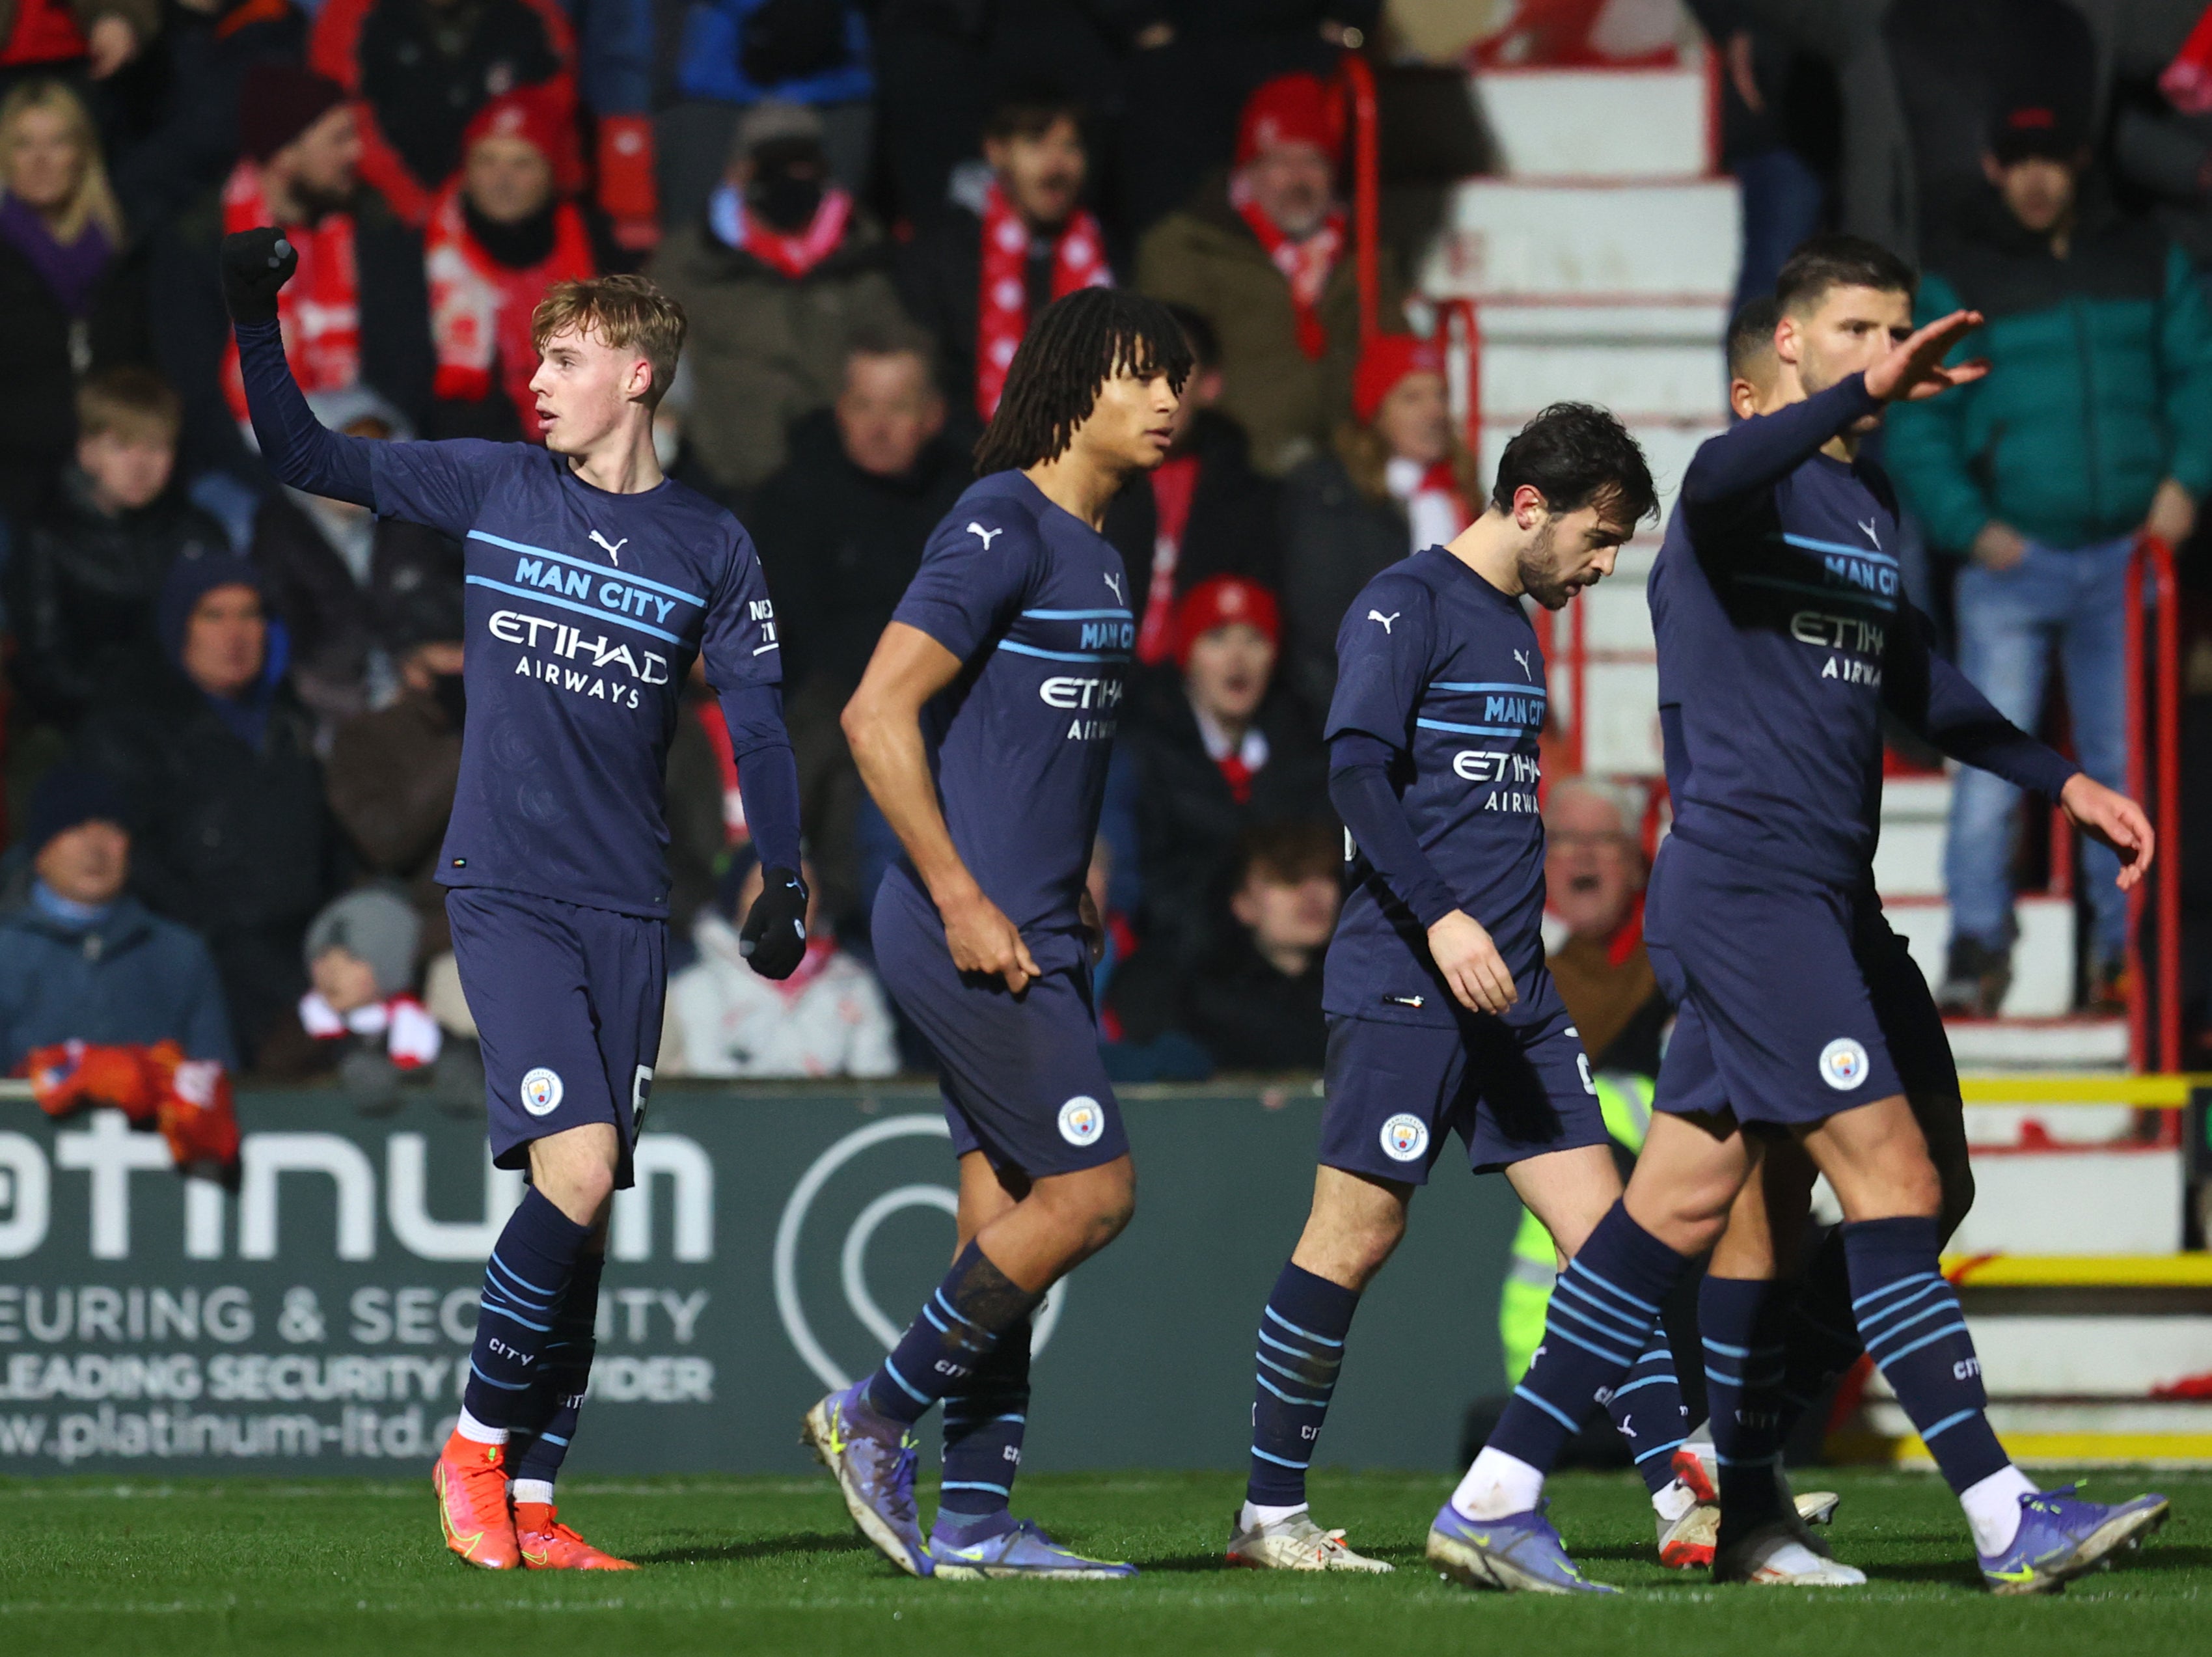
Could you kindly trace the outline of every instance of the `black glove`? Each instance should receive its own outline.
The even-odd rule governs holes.
[[[220,252],[221,276],[225,303],[234,323],[244,325],[271,323],[278,319],[277,294],[298,266],[298,252],[275,228],[263,227],[225,236]]]
[[[799,873],[786,866],[766,870],[763,891],[752,905],[740,932],[740,949],[756,973],[772,980],[783,980],[795,971],[805,955],[806,939],[805,916],[809,901],[808,891]]]

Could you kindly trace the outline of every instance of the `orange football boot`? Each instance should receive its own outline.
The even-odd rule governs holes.
[[[515,1532],[523,1566],[530,1569],[625,1570],[638,1569],[635,1564],[605,1553],[584,1540],[573,1528],[558,1521],[556,1507],[546,1503],[520,1502],[514,1508]]]
[[[465,1438],[457,1431],[450,1436],[434,1466],[433,1481],[438,1496],[441,1527],[447,1545],[469,1564],[488,1569],[515,1569],[520,1563],[514,1520],[508,1505],[503,1446],[485,1444]]]

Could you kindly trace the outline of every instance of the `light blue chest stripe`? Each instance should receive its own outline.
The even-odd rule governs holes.
[[[1019,612],[1024,618],[1050,620],[1133,620],[1133,613],[1124,608],[1091,610],[1063,610],[1039,609]]]
[[[1003,639],[997,646],[998,649],[1049,660],[1085,663],[1125,663],[1130,659],[1129,652],[1073,652],[1051,651]]]
[[[684,641],[678,635],[651,625],[545,592],[515,586],[473,574],[465,577],[465,585],[480,586],[496,592],[569,610],[612,625],[636,631],[678,646]]]
[[[1732,579],[1740,583],[1802,594],[1826,599],[1859,604],[1886,612],[1893,611],[1896,607],[1894,599],[1847,587],[1830,587],[1756,574],[1737,574]]]
[[[592,561],[550,549],[514,542],[483,531],[472,529],[468,533],[468,538],[479,540],[521,554],[544,557],[669,597],[703,609],[707,602],[703,598],[621,570],[618,567],[602,567]]]
[[[1504,727],[1451,723],[1424,718],[1416,718],[1415,724],[1418,727],[1459,734],[1501,736],[1518,737],[1534,734],[1536,726]]]
[[[1434,690],[1455,692],[1510,694],[1541,699],[1547,696],[1547,689],[1525,683],[1433,682],[1428,688]]]
[[[1785,543],[1804,549],[1845,555],[1898,568],[1899,561],[1895,556],[1875,549],[1856,547],[1784,532],[1781,537]]]

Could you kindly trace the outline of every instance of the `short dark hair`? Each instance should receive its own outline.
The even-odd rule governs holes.
[[[1048,81],[1030,81],[1006,87],[993,102],[984,121],[982,135],[986,140],[1001,142],[1012,138],[1037,139],[1063,118],[1074,122],[1080,131],[1087,111],[1083,102],[1059,83]]]
[[[1490,501],[1500,512],[1510,512],[1515,492],[1524,484],[1539,489],[1552,513],[1569,513],[1595,503],[1633,525],[1656,513],[1657,495],[1644,454],[1620,422],[1607,410],[1583,403],[1565,402],[1552,404],[1530,420],[1508,444],[1500,458]]]
[[[1332,823],[1316,819],[1298,819],[1261,824],[1246,830],[1238,841],[1235,890],[1240,889],[1256,874],[1279,884],[1295,884],[1312,877],[1335,877],[1342,862],[1342,835]]]
[[[1816,307],[1836,287],[1860,287],[1912,295],[1917,290],[1917,276],[1910,264],[1887,247],[1869,239],[1841,233],[1819,234],[1799,245],[1783,265],[1776,280],[1775,300],[1784,312],[1802,312]]]
[[[1754,296],[1738,309],[1729,327],[1726,341],[1726,367],[1732,379],[1750,379],[1750,370],[1762,355],[1773,351],[1775,331],[1783,309],[1779,302],[1771,296]]]
[[[1194,369],[1206,370],[1218,367],[1221,362],[1218,337],[1212,324],[1202,313],[1186,305],[1169,301],[1166,309],[1182,331],[1191,350]]]
[[[1091,286],[1056,300],[1036,318],[1012,360],[998,410],[975,446],[975,462],[978,475],[1026,468],[1054,459],[1066,450],[1077,428],[1091,416],[1102,385],[1121,371],[1145,377],[1164,373],[1179,395],[1193,368],[1192,352],[1181,328],[1161,303],[1127,289]]]

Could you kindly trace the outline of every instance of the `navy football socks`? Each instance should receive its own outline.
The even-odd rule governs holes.
[[[1360,1294],[1286,1262],[1263,1312],[1257,1334],[1255,1402],[1248,1501],[1255,1506],[1291,1508],[1306,1502],[1305,1479],[1340,1369],[1349,1328]]]
[[[1001,1333],[995,1345],[963,1386],[945,1394],[943,1423],[943,1478],[939,1513],[963,1522],[1006,1510],[1019,1463],[1030,1394],[1030,1370],[1033,1320],[1025,1315]]]
[[[1788,1297],[1770,1280],[1731,1279],[1708,1274],[1699,1289],[1698,1312],[1711,1424],[1717,1459],[1723,1523],[1732,1533],[1756,1527],[1781,1516],[1780,1486],[1777,1476],[1781,1443],[1784,1334]]]
[[[1644,1349],[1621,1385],[1604,1394],[1606,1407],[1616,1430],[1627,1442],[1635,1466],[1655,1496],[1673,1482],[1672,1454],[1686,1440],[1687,1421],[1673,1355],[1663,1326],[1656,1326],[1646,1333]]]
[[[1843,1228],[1857,1326],[1869,1352],[1955,1494],[1961,1493],[2010,1465],[1987,1420],[1980,1365],[1954,1291],[1939,1272],[1940,1223],[1933,1217],[1902,1217],[1847,1223]]]
[[[1863,1350],[1852,1315],[1850,1272],[1842,1227],[1831,1228],[1814,1250],[1791,1296],[1784,1325],[1785,1357],[1782,1386],[1783,1408],[1782,1437],[1785,1442],[1800,1417],[1816,1403],[1829,1383],[1849,1370]]]
[[[516,1415],[509,1439],[508,1472],[517,1483],[554,1483],[574,1433],[596,1348],[595,1328],[605,1253],[587,1251],[578,1257],[540,1357],[538,1374],[523,1410]],[[550,1501],[551,1496],[532,1492],[536,1499]]]
[[[1547,1472],[1606,1392],[1620,1387],[1644,1353],[1664,1297],[1689,1262],[1636,1223],[1618,1200],[1557,1280],[1547,1314],[1544,1339],[1487,1442],[1490,1448]]]
[[[1001,1334],[1028,1315],[1042,1298],[1008,1280],[971,1240],[913,1324],[866,1385],[870,1405],[879,1414],[904,1425],[912,1425],[938,1400],[962,1388],[999,1343]]]
[[[510,1425],[526,1405],[525,1397],[537,1380],[541,1358],[552,1332],[556,1314],[591,1230],[569,1218],[532,1186],[508,1220],[488,1261],[464,1403],[463,1434],[503,1443]],[[482,1433],[469,1430],[471,1421]]]

